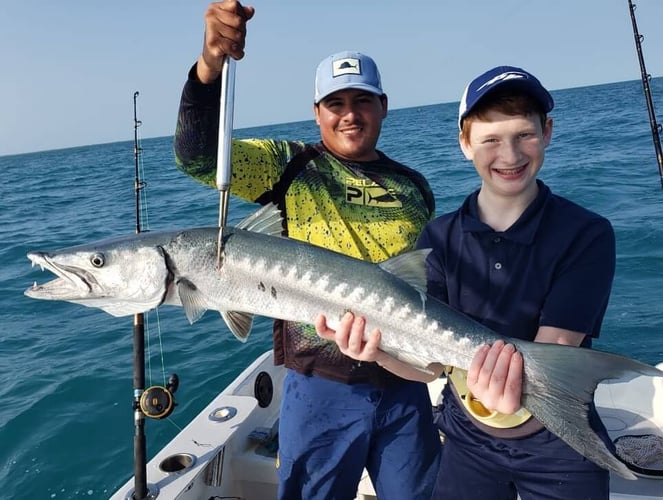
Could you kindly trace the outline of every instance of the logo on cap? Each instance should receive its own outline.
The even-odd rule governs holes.
[[[336,77],[347,74],[361,74],[361,69],[360,60],[356,58],[342,58],[344,59],[339,59],[332,62],[332,76]]]
[[[476,90],[477,92],[484,88],[484,87],[491,86],[496,83],[510,80],[517,79],[527,78],[526,74],[515,72],[506,72],[496,76],[477,88]]]

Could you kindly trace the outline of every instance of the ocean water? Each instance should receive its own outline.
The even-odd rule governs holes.
[[[0,499],[56,499],[107,498],[133,474],[132,318],[114,318],[100,311],[68,303],[36,301],[22,294],[35,280],[44,282],[48,275],[32,269],[25,255],[28,251],[54,249],[135,231],[133,129],[128,129],[126,142],[1,157],[0,261],[2,266],[0,296]],[[555,130],[540,177],[555,191],[611,219],[616,232],[618,260],[612,295],[597,348],[621,353],[652,364],[663,361],[663,197],[641,82],[633,81],[555,91]],[[246,345],[235,340],[217,314],[208,312],[200,322],[189,326],[181,309],[166,307],[147,315],[147,385],[161,385],[173,371],[179,375],[181,385],[175,395],[178,406],[168,419],[146,422],[148,457],[153,456],[256,356],[271,347],[270,321],[261,318]],[[390,111],[379,146],[385,153],[422,171],[434,186],[438,214],[455,209],[479,181],[472,167],[462,156],[457,143],[456,102]],[[143,229],[169,229],[218,224],[218,194],[180,173],[174,165],[171,137],[143,140],[141,160],[148,211],[142,214]],[[286,138],[316,141],[319,135],[313,121],[238,130],[237,136]],[[233,199],[229,211],[230,224],[254,210],[252,205]],[[663,121],[663,77],[651,81],[655,107]]]

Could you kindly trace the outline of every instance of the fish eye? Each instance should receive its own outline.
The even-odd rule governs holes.
[[[96,253],[91,256],[90,261],[93,266],[97,268],[102,268],[105,262],[105,258],[103,254],[101,253]]]

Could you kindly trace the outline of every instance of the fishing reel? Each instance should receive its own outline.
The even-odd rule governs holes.
[[[176,391],[179,385],[179,377],[174,373],[170,376],[166,386],[152,386],[144,390],[138,403],[140,409],[143,414],[149,418],[162,419],[168,417],[173,411],[176,405],[173,395]]]

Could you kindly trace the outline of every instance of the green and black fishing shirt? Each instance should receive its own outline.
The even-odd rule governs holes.
[[[434,199],[429,185],[421,174],[379,153],[379,160],[367,162],[344,162],[328,152],[322,144],[308,145],[302,142],[264,139],[248,139],[232,141],[232,166],[231,193],[245,200],[265,204],[273,201],[284,212],[287,236],[370,262],[380,262],[412,248],[424,226],[434,216]],[[182,171],[205,184],[216,188],[216,158],[218,133],[220,82],[206,86],[196,80],[194,67],[183,91],[174,143],[177,165]],[[276,321],[274,331],[274,361],[304,374],[314,374],[346,383],[372,382],[380,384],[395,377],[373,363],[358,363],[340,353],[336,345],[318,337],[313,326]]]

